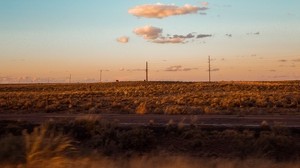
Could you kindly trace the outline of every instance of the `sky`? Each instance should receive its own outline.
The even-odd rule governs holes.
[[[149,62],[149,80],[158,81],[208,81],[208,56],[211,57],[212,81],[262,81],[285,80],[300,80],[300,0],[294,0],[209,0],[205,1],[191,0],[112,0],[106,1],[92,0],[0,0],[0,83],[26,83],[69,82],[71,77],[71,82],[99,82],[101,69],[101,82],[122,81],[141,81],[145,79],[145,61]]]

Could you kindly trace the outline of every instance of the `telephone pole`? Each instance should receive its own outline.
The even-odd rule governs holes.
[[[69,79],[69,83],[71,83],[71,77],[72,77],[70,73]]]
[[[211,82],[211,60],[209,55],[208,58],[208,64],[209,68],[208,66],[209,70],[208,68],[209,76],[209,82]]]
[[[148,62],[146,60],[146,82],[148,82]]]
[[[102,70],[100,70],[99,77],[99,81],[101,84],[102,80]]]

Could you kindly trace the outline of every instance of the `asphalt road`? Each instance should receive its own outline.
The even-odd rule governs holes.
[[[149,114],[145,115],[127,114],[52,114],[47,113],[45,114],[0,114],[0,120],[9,120],[26,121],[36,123],[41,123],[49,121],[58,121],[79,120],[81,119],[98,120],[112,121],[122,125],[143,125],[154,124],[161,125],[172,124],[176,124],[180,123],[186,125],[194,124],[195,125],[222,126],[234,126],[255,127],[259,127],[264,120],[270,125],[279,125],[287,127],[293,127],[300,128],[300,115],[249,115],[244,116],[228,115],[163,115]]]

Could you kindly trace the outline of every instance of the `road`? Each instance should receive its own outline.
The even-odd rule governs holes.
[[[169,115],[149,114],[145,115],[127,114],[62,114],[44,113],[42,114],[0,114],[0,120],[9,120],[26,121],[36,123],[41,123],[49,121],[81,120],[80,119],[98,120],[113,121],[123,125],[143,125],[154,124],[161,125],[172,124],[176,124],[180,123],[186,125],[194,124],[195,125],[220,126],[235,126],[256,127],[260,126],[263,121],[266,121],[270,126],[275,124],[280,125],[287,127],[293,127],[300,128],[300,115],[248,115],[244,116],[228,115]]]

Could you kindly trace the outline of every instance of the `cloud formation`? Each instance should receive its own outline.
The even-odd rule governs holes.
[[[156,3],[158,4],[150,4],[140,5],[132,8],[128,10],[128,13],[138,17],[153,18],[158,18],[160,19],[166,17],[177,15],[182,15],[196,13],[199,11],[204,11],[208,9],[207,7],[202,7],[194,6],[187,4],[181,7],[175,5],[171,5]]]
[[[260,35],[260,32],[255,32],[253,33],[252,31],[251,33],[247,33],[247,35]]]
[[[171,66],[165,69],[165,71],[173,71],[171,72],[181,71],[182,67],[181,65],[177,65],[175,66]]]
[[[173,35],[173,38],[182,38],[186,39],[193,38],[196,36],[191,33],[190,33],[186,35]]]
[[[183,68],[182,71],[188,71],[197,70],[199,68]]]
[[[232,37],[232,34],[225,34],[225,36],[230,37]]]
[[[277,61],[281,62],[287,62],[287,60],[283,59]]]
[[[199,36],[198,34],[196,38],[202,38],[211,37],[213,35],[207,34],[199,34]]]
[[[129,41],[129,37],[125,36],[124,36],[117,38],[117,42],[122,43],[128,43]]]
[[[149,41],[150,42],[163,44],[168,43],[184,43],[185,38],[173,37],[166,37],[162,36],[163,29],[151,26],[143,26],[145,27],[136,28],[133,32],[137,35],[142,36],[144,39]]]
[[[175,65],[177,66],[171,66],[166,68],[164,71],[172,72],[183,71],[190,71],[199,69],[197,68],[183,68],[183,66],[179,65]]]
[[[140,27],[133,30],[133,31],[136,35],[141,36],[146,40],[149,42],[156,43],[164,44],[169,43],[185,43],[190,42],[187,40],[193,39],[197,39],[201,38],[212,37],[212,35],[210,34],[198,34],[198,36],[195,32],[189,33],[186,35],[177,35],[179,34],[172,35],[168,34],[165,36],[161,33],[163,33],[163,29],[157,27],[149,26],[143,26],[145,27]]]
[[[294,62],[300,62],[300,58],[298,59],[291,60]]]
[[[145,27],[136,28],[134,31],[134,33],[138,35],[143,37],[143,38],[148,40],[150,39],[154,40],[152,39],[156,39],[161,36],[162,30],[162,29],[156,27],[150,26],[143,26]]]
[[[142,71],[146,71],[146,69],[128,69],[125,71],[132,72],[137,72]]]
[[[163,38],[156,39],[151,42],[155,43],[159,43],[161,44],[170,43],[184,43],[185,38],[184,40],[184,38],[169,38],[161,37]]]
[[[218,68],[214,68],[209,71],[213,72],[220,71],[220,69]]]

